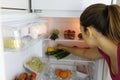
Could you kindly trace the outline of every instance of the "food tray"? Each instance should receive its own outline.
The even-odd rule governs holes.
[[[48,79],[49,80],[76,80],[76,72],[74,64],[70,64],[63,62],[59,62],[55,63],[49,63],[48,69],[46,73],[46,75]],[[68,77],[64,78],[64,79],[57,75],[55,71],[57,71],[55,70],[59,69],[63,71],[68,71],[66,70],[70,71],[71,75],[72,76]]]
[[[25,61],[23,65],[25,68],[26,69],[31,72],[35,72],[37,75],[37,80],[38,80],[40,76],[44,74],[44,70],[45,70],[47,64],[47,60],[45,59],[34,56],[32,57],[31,57],[27,60]]]
[[[75,62],[76,70],[77,80],[90,80],[89,75],[89,70],[87,64],[86,65],[79,62]]]

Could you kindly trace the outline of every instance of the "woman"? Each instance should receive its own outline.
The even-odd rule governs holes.
[[[86,58],[93,60],[96,60],[100,58],[105,58],[106,62],[107,61],[110,71],[110,73],[112,80],[120,80],[120,42],[119,44],[120,40],[120,6],[116,5],[112,5],[98,4],[94,4],[85,9],[85,11],[81,14],[80,21],[80,26],[81,24],[80,30],[81,28],[83,38],[87,44],[92,48],[88,49],[73,48],[61,45],[58,45],[57,48],[64,49],[76,55],[81,57]]]

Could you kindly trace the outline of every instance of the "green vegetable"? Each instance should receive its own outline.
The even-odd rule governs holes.
[[[51,51],[49,52],[48,50],[45,54],[48,56],[56,54],[53,52],[55,51]]]
[[[62,49],[58,49],[55,54],[54,57],[58,58],[56,59],[60,59],[64,58],[70,54],[69,52]]]
[[[53,56],[58,59],[61,59],[67,57],[70,53],[69,52],[62,49],[58,49],[52,52],[46,52],[46,55],[49,56]]]
[[[52,33],[52,35],[50,37],[51,40],[54,40],[58,38],[58,34]]]
[[[44,63],[37,57],[33,57],[28,61],[27,60],[26,65],[30,67],[28,68],[30,68],[36,72],[42,72],[43,69],[45,65],[45,63]]]
[[[58,35],[59,34],[59,30],[55,29],[54,31],[53,29],[53,33],[57,34]]]
[[[67,57],[70,53],[66,51],[62,52],[55,56],[57,59],[61,59]]]
[[[64,50],[60,49],[58,49],[54,51],[47,51],[45,54],[48,56],[55,55]]]
[[[63,50],[59,52],[57,52],[54,56],[56,57],[64,54],[65,51]]]

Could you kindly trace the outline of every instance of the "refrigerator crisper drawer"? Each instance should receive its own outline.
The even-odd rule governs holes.
[[[28,44],[35,42],[33,41],[40,38],[47,33],[47,27],[46,22],[48,21],[44,20],[36,19],[32,19],[30,20],[23,20],[13,21],[3,22],[2,25],[2,29],[3,39],[5,51],[15,51],[23,49],[29,46]]]
[[[40,79],[38,80],[96,80],[92,78],[94,78],[94,62],[90,61],[61,61],[49,60],[46,71],[45,70],[44,76],[40,77]]]

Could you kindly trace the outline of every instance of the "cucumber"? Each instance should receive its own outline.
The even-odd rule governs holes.
[[[54,56],[58,59],[62,59],[68,56],[70,53],[66,51],[62,52],[61,54]]]
[[[48,56],[55,55],[61,52],[62,51],[64,50],[61,49],[57,49],[57,50],[49,52],[48,50],[45,54]]]
[[[54,55],[54,51],[48,52],[48,51],[45,53],[47,56]]]
[[[54,55],[54,57],[58,56],[64,53],[65,51],[61,49],[62,50],[57,50],[57,51]]]
[[[70,54],[69,52],[62,49],[58,49],[52,52],[46,52],[46,55],[50,56],[54,56],[55,58],[60,59],[64,58]]]

